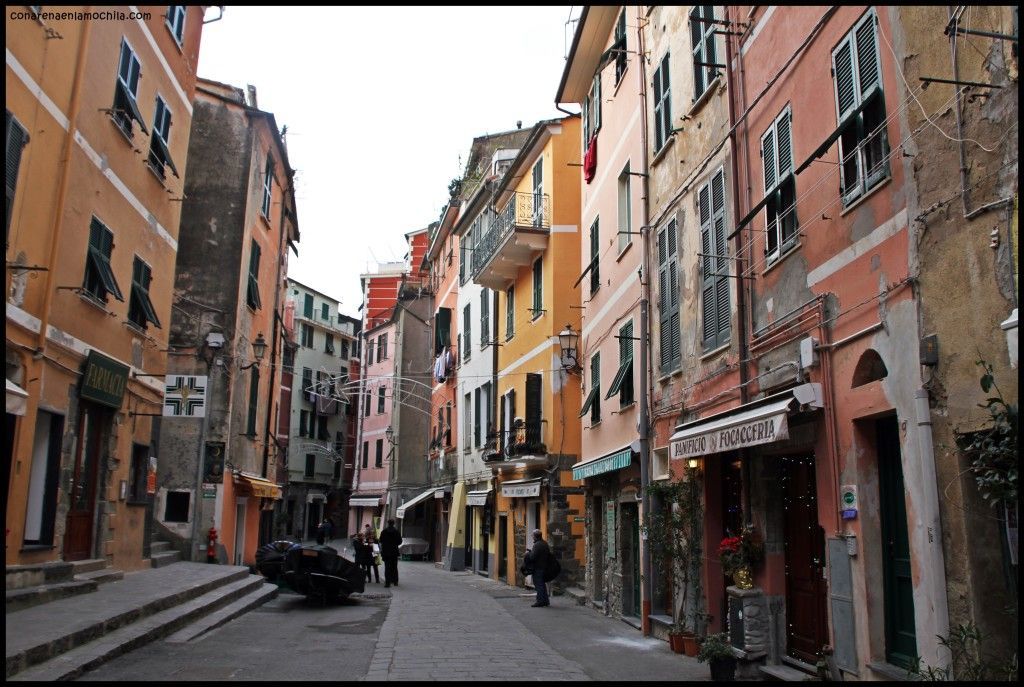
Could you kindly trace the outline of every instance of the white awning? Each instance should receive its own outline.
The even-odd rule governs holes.
[[[6,381],[6,411],[7,413],[21,416],[25,414],[26,404],[28,393],[8,378]]]
[[[492,492],[492,490],[484,490],[482,491],[468,491],[466,497],[466,505],[471,506],[485,506],[488,497]]]
[[[798,404],[793,395],[787,393],[785,399],[746,410],[737,409],[686,425],[678,430],[671,438],[671,458],[682,458],[712,454],[744,447],[776,442],[788,439],[788,428],[787,419],[789,410]]]
[[[396,517],[403,520],[405,513],[408,508],[413,507],[419,503],[431,497],[437,490],[435,487],[420,494],[401,505],[397,510]]]
[[[376,507],[380,505],[380,496],[375,496],[371,497],[351,497],[349,500],[349,505],[359,507]]]
[[[539,496],[542,478],[514,480],[501,483],[502,496],[510,498]]]

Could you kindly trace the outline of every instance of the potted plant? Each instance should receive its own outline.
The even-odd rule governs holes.
[[[752,525],[747,525],[742,530],[739,536],[728,536],[722,539],[719,546],[718,552],[723,572],[732,577],[737,587],[741,589],[749,589],[753,587],[752,574],[752,566],[763,559],[763,544]]]
[[[712,681],[733,681],[736,665],[736,658],[732,647],[725,632],[708,635],[701,644],[697,657],[698,661],[709,663]]]
[[[700,573],[703,532],[703,519],[702,504],[695,469],[687,468],[687,480],[678,482],[660,482],[648,486],[648,493],[655,501],[645,519],[644,529],[654,564],[667,575],[670,588],[674,590],[673,623],[669,632],[669,638],[673,651],[682,642],[683,652],[694,657],[697,652],[696,632],[698,619],[702,617],[702,589]]]

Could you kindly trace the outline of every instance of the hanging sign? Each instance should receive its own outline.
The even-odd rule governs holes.
[[[205,399],[207,383],[207,376],[199,376],[167,375],[166,380],[164,399],[163,416],[176,417],[194,417],[201,418],[205,416]]]
[[[121,406],[130,368],[94,350],[90,350],[86,362],[80,389],[80,398],[90,400],[117,409]]]

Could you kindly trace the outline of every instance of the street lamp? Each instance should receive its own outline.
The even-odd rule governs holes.
[[[390,424],[385,431],[385,435],[387,440],[389,444],[393,446],[395,444],[394,439],[394,432],[393,428]]]
[[[579,338],[579,333],[573,330],[570,324],[567,324],[565,329],[558,335],[561,351],[562,361],[562,365],[565,370],[571,372],[575,372],[581,370],[577,357],[577,349]]]
[[[263,358],[268,345],[261,331],[252,345],[255,360],[247,365],[241,367],[240,370],[245,370],[258,365]]]

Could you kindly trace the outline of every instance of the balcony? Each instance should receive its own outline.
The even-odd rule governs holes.
[[[514,279],[520,268],[529,266],[538,254],[547,248],[551,224],[550,197],[544,194],[514,193],[498,214],[487,232],[481,236],[474,248],[471,260],[472,278],[474,282],[491,289],[504,290]]]
[[[536,422],[526,422],[521,419],[517,419],[516,423],[511,430],[500,430],[488,433],[486,444],[483,457],[488,464],[505,461],[513,461],[547,457],[547,448],[543,441],[543,420]]]

